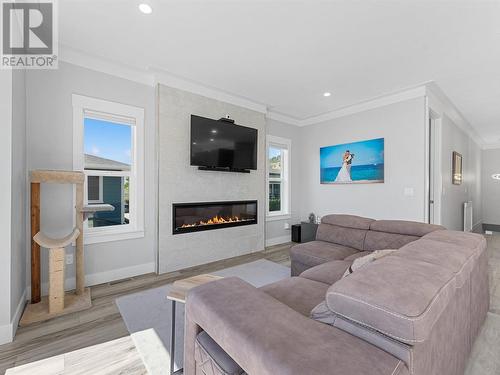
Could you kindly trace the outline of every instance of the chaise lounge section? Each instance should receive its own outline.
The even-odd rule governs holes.
[[[294,246],[291,251],[292,277],[258,289],[237,278],[222,279],[193,289],[188,296],[186,307],[184,374],[349,374],[372,375],[452,375],[463,374],[472,345],[486,316],[489,305],[488,275],[486,242],[483,236],[468,233],[449,231],[439,226],[401,221],[381,221],[346,215],[330,215],[323,218],[315,242]],[[365,266],[345,277],[344,273],[356,257],[381,249],[398,249],[392,253]],[[321,311],[321,319],[311,319],[311,310]]]

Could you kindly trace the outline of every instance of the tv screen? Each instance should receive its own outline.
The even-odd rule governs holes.
[[[225,121],[210,119],[193,115],[191,117],[191,165],[214,168],[224,168],[236,170],[240,170],[257,169],[257,129],[247,127],[238,125]]]

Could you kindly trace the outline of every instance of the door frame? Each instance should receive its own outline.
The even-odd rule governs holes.
[[[441,169],[442,159],[441,141],[442,139],[442,116],[430,106],[427,101],[426,106],[426,149],[425,196],[425,222],[432,224],[441,224],[442,220],[441,210],[442,202],[442,191],[443,187],[442,168]]]

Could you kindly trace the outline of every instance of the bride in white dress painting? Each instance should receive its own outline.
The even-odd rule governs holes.
[[[350,153],[349,149],[344,153],[343,157],[343,161],[342,166],[335,180],[336,183],[348,183],[352,182],[351,175],[351,168],[352,160],[354,155]]]

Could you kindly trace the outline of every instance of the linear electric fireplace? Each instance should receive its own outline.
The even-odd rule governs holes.
[[[257,201],[233,201],[211,202],[173,204],[173,235],[177,234],[238,226],[257,224]]]

